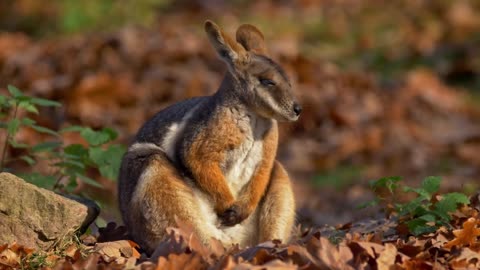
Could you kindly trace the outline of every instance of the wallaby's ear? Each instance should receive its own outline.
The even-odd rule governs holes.
[[[242,24],[238,29],[236,33],[236,38],[237,42],[241,44],[248,51],[252,51],[258,54],[262,54],[267,55],[266,45],[265,47],[264,37],[260,30],[254,26],[249,24]]]
[[[246,53],[245,49],[241,45],[226,34],[216,24],[209,20],[205,21],[205,30],[210,41],[213,46],[222,59],[229,63],[233,63],[238,61],[242,61],[245,57]]]

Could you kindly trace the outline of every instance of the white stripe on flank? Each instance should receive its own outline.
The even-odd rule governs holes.
[[[135,143],[129,147],[128,152],[140,151],[151,150],[159,150],[163,152],[164,150],[160,147],[152,143],[137,143],[139,142]]]
[[[188,121],[199,106],[199,103],[191,109],[185,115],[180,122],[174,122],[167,128],[168,130],[161,143],[162,148],[167,155],[171,160],[175,160],[175,151],[178,149],[175,149],[177,143],[184,131],[188,122]]]

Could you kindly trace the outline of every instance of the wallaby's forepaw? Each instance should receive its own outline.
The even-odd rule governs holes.
[[[240,223],[247,218],[248,215],[245,215],[238,205],[234,205],[229,208],[219,215],[220,220],[222,225],[227,226],[233,226]]]

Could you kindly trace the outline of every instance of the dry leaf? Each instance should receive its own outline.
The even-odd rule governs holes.
[[[458,230],[454,230],[453,233],[455,237],[455,238],[444,245],[444,248],[459,247],[466,245],[471,245],[477,241],[477,237],[479,237],[480,235],[480,228],[477,228],[478,223],[479,223],[477,219],[473,218],[469,218],[468,220],[463,223],[463,228]]]
[[[318,267],[326,267],[330,269],[354,269],[350,264],[353,260],[353,255],[349,247],[348,247],[340,243],[338,247],[332,244],[327,238],[321,237],[320,239],[312,238],[307,244],[307,250],[313,254],[317,258],[319,263]]]
[[[190,270],[199,270],[208,268],[206,264],[200,255],[196,254],[188,254],[185,253],[181,254],[169,254],[168,258],[160,257],[158,261],[157,268],[159,270],[175,270],[179,269]]]
[[[385,245],[385,249],[381,252],[380,252],[379,256],[376,261],[377,262],[377,266],[379,270],[388,270],[392,268],[395,263],[395,261],[397,254],[397,248],[392,244],[388,243],[386,244]]]
[[[95,252],[101,255],[103,260],[107,262],[111,262],[120,258],[131,258],[129,257],[139,258],[140,255],[135,249],[132,245],[137,245],[132,242],[125,240],[121,240],[119,241],[111,242],[97,243],[94,248],[94,252]]]
[[[472,266],[477,268],[475,269],[480,269],[480,252],[476,252],[472,250],[469,248],[462,248],[462,249],[459,256],[456,257],[449,263],[453,266],[458,268],[459,267],[467,267],[471,265]]]
[[[0,254],[0,266],[12,267],[13,268],[18,266],[20,262],[20,257],[15,252],[10,249],[4,249]]]

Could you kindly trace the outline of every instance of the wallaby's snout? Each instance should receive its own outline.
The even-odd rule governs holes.
[[[293,110],[297,116],[301,116],[300,115],[303,109],[302,106],[297,103],[294,103]]]

